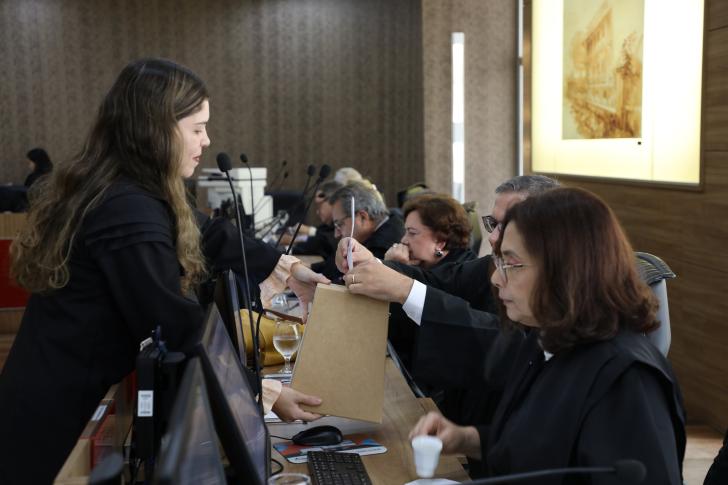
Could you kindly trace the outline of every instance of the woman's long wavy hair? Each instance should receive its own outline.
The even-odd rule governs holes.
[[[29,192],[30,208],[24,229],[11,247],[11,274],[21,286],[33,292],[45,292],[64,287],[70,279],[69,258],[85,216],[98,205],[109,186],[121,176],[131,179],[145,190],[162,198],[169,204],[174,222],[177,257],[184,270],[181,282],[183,290],[187,291],[203,277],[205,270],[200,245],[200,233],[188,202],[180,169],[184,147],[177,125],[179,120],[196,112],[209,96],[205,83],[187,68],[164,59],[142,59],[127,65],[121,72],[102,103],[95,121],[81,153],[72,160],[61,165]]]

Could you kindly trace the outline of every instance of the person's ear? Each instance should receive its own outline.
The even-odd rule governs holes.
[[[366,211],[360,210],[361,211],[357,211],[356,216],[360,218],[361,222],[362,223],[366,223],[366,222],[371,220],[370,216],[369,215]]]

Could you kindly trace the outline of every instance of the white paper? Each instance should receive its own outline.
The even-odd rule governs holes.
[[[351,200],[351,225],[350,238],[347,250],[347,261],[349,271],[353,268],[353,261],[352,252],[353,246],[350,239],[353,239],[355,220],[355,199],[352,195]]]

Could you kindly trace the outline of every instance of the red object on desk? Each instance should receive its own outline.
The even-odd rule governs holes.
[[[9,249],[13,239],[0,239],[0,308],[21,308],[25,307],[29,296],[28,292],[21,288],[11,279],[9,274],[10,260]]]

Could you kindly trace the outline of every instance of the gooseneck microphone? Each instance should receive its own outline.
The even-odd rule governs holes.
[[[217,155],[216,159],[218,167],[225,175],[229,184],[233,196],[233,200],[235,211],[241,250],[245,282],[245,290],[243,293],[244,301],[247,308],[252,338],[253,338],[253,358],[256,381],[258,387],[259,403],[262,409],[262,386],[259,363],[259,353],[258,336],[255,330],[253,322],[252,308],[250,292],[250,282],[246,257],[245,244],[242,228],[242,221],[237,196],[229,172],[233,166],[229,156],[226,153],[222,152]]]
[[[241,152],[240,157],[241,162],[248,168],[249,176],[250,191],[251,207],[251,233],[254,238],[256,233],[255,218],[255,212],[256,210],[254,201],[253,182],[252,170],[248,162],[247,156]]]
[[[313,188],[313,193],[309,199],[308,203],[305,207],[304,212],[301,219],[298,224],[294,233],[291,241],[287,247],[285,254],[290,254],[291,249],[295,242],[297,236],[299,232],[300,228],[303,223],[316,195],[317,190],[322,181],[329,175],[331,171],[331,167],[325,163],[321,168],[319,172],[319,176],[316,181]]]
[[[286,177],[288,172],[285,169],[288,162],[285,160],[283,160],[278,170],[277,171],[276,175],[272,182],[271,181],[270,187],[274,187],[279,181],[282,173],[283,175],[283,179],[284,181]],[[282,185],[282,180],[280,180],[280,181]]]
[[[495,477],[480,479],[464,483],[475,485],[484,485],[508,483],[514,483],[525,480],[541,478],[549,476],[567,475],[580,474],[584,475],[595,474],[614,474],[619,483],[635,484],[642,483],[646,476],[646,469],[644,465],[641,461],[630,459],[623,459],[615,462],[613,466],[589,467],[577,467],[559,468],[512,474]]]
[[[304,201],[312,178],[316,171],[315,165],[311,164],[307,167],[307,172],[308,177],[305,185],[303,191],[302,199],[292,207],[288,209],[291,217],[289,217],[289,221],[291,220],[294,211],[299,207],[301,202]],[[276,247],[280,246],[281,241],[285,233],[288,226],[288,221],[284,226],[276,242]],[[287,251],[285,254],[289,254]]]

